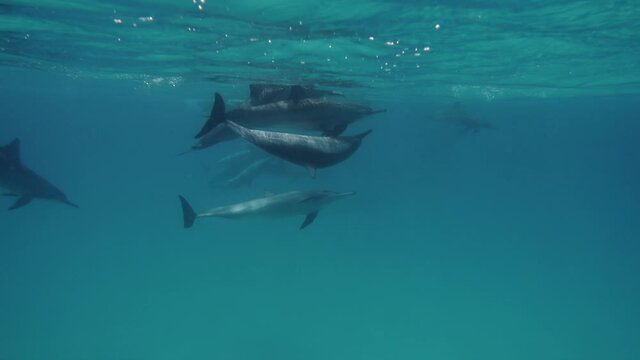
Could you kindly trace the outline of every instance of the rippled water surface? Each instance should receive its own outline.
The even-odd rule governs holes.
[[[325,1],[248,0],[230,1],[67,1],[42,0],[37,2],[9,1],[0,6],[0,29],[3,39],[0,49],[0,62],[5,65],[60,72],[75,77],[134,79],[151,83],[177,84],[184,81],[210,81],[230,83],[264,80],[308,81],[324,85],[383,89],[388,92],[398,86],[419,94],[497,97],[533,96],[538,97],[637,93],[640,84],[638,59],[640,55],[640,6],[634,1],[436,1],[385,1],[381,0]]]

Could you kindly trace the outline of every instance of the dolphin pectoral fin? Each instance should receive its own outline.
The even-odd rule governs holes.
[[[197,215],[191,206],[185,198],[181,196],[179,196],[183,213],[183,224],[184,228],[190,228],[193,224],[197,216]]]
[[[8,210],[14,210],[24,206],[30,203],[33,198],[33,197],[25,195],[20,197],[17,200]]]
[[[79,208],[79,206],[78,205],[71,202],[67,200],[65,200],[61,202],[63,203],[70,206],[75,208]]]
[[[300,230],[304,229],[306,227],[312,223],[316,218],[318,214],[318,212],[317,210],[308,214],[299,229]]]
[[[306,168],[308,171],[311,177],[315,179],[316,177],[316,168],[313,167],[308,165]]]
[[[328,130],[325,130],[322,134],[322,136],[335,137],[339,136],[340,135],[346,130],[348,125],[346,124],[338,124],[340,125],[335,125],[332,129]]]
[[[354,135],[346,137],[343,137],[354,141],[360,141],[370,134],[373,130],[372,131],[371,129],[364,132]]]
[[[181,156],[191,153],[194,149],[192,148],[190,149],[189,149],[185,151],[179,153],[175,156]]]
[[[215,98],[213,107],[211,112],[207,121],[195,137],[195,138],[199,138],[203,136],[219,124],[225,121],[225,105],[223,99],[219,93],[215,93]]]

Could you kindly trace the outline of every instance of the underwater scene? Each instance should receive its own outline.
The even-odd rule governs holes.
[[[161,360],[165,359],[296,360],[514,360],[640,359],[640,1],[391,0],[273,0],[0,0],[0,360]]]

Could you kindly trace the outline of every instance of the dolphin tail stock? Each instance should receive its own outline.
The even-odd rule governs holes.
[[[197,214],[196,213],[188,202],[183,196],[179,196],[179,197],[181,204],[183,215],[183,224],[184,228],[191,228],[197,216]]]
[[[216,126],[221,123],[225,121],[225,104],[223,99],[221,95],[216,92],[215,97],[214,104],[208,119],[206,123],[196,135],[195,138],[199,138],[203,136]]]

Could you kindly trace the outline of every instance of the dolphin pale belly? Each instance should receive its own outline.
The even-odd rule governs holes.
[[[331,136],[339,136],[352,123],[366,116],[387,111],[383,110],[374,110],[370,107],[354,103],[340,102],[324,98],[305,98],[297,101],[289,100],[284,100],[258,105],[245,104],[226,113],[224,101],[220,94],[216,93],[214,106],[206,123],[196,136],[198,140],[190,149],[195,150],[200,150],[237,137],[234,132],[230,131],[224,125],[224,120],[230,120],[248,128],[308,132],[320,132],[324,135]]]
[[[187,200],[183,197],[179,195],[183,214],[183,227],[190,228],[197,218],[212,217],[237,218],[266,217],[282,217],[300,215],[305,215],[305,219],[299,229],[303,229],[312,223],[315,219],[320,209],[333,202],[344,197],[354,195],[354,192],[342,193],[330,191],[321,190],[317,191],[295,191],[274,195],[270,195],[260,198],[231,205],[214,208],[200,213],[196,213]]]
[[[320,132],[333,136],[338,136],[352,123],[366,116],[380,112],[385,110],[376,110],[364,105],[337,101],[325,98],[306,98],[298,101],[288,100],[277,101],[255,106],[241,106],[226,113],[225,118],[246,127],[262,129],[274,129],[290,131],[307,131]]]
[[[231,121],[227,121],[229,128],[250,143],[273,155],[293,163],[306,167],[314,178],[316,169],[330,167],[347,159],[360,147],[363,138],[370,134],[372,129],[354,136],[336,137],[311,136],[268,131],[248,129]]]
[[[48,181],[33,171],[22,164],[20,157],[20,141],[16,139],[9,144],[0,148],[0,187],[7,189],[9,191],[2,195],[17,197],[17,199],[9,209],[12,210],[22,207],[30,203],[34,199],[44,199],[51,200],[66,204],[77,208],[78,206],[70,202],[64,193]]]

